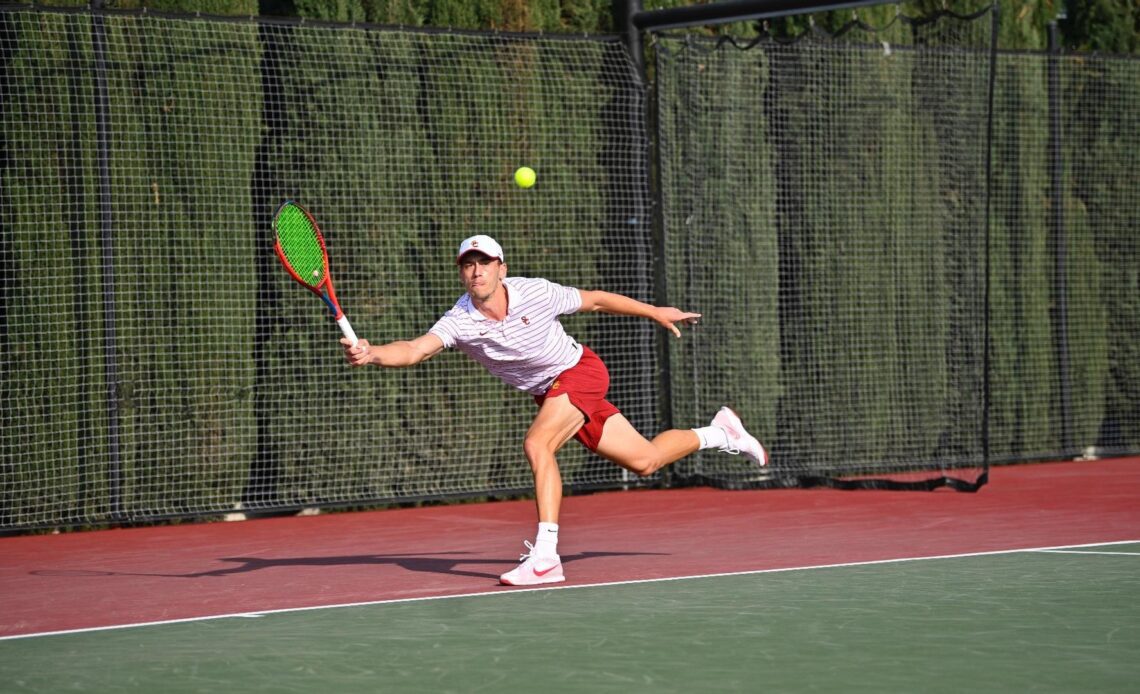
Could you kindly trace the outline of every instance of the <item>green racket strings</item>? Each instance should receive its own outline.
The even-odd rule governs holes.
[[[287,204],[279,212],[276,222],[276,234],[286,260],[291,268],[303,282],[312,287],[317,287],[324,279],[324,257],[317,232],[306,214],[295,205]]]

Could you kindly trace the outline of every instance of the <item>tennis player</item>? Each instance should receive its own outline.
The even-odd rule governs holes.
[[[643,477],[696,451],[713,447],[730,454],[742,453],[756,465],[766,465],[768,455],[760,443],[746,431],[738,416],[728,407],[721,408],[708,427],[660,432],[652,441],[642,436],[607,398],[609,374],[600,357],[565,333],[557,317],[581,311],[592,311],[651,319],[680,338],[679,324],[694,324],[701,316],[671,307],[657,307],[618,294],[570,288],[543,279],[508,277],[503,248],[491,236],[477,235],[463,241],[455,258],[465,293],[423,336],[376,346],[363,339],[354,347],[342,339],[347,359],[352,366],[408,367],[419,363],[450,347],[467,354],[508,385],[531,394],[540,407],[524,439],[523,448],[533,473],[539,524],[535,543],[523,542],[529,551],[521,557],[519,566],[501,576],[501,583],[516,586],[565,581],[557,549],[562,483],[555,455],[573,437],[596,453]]]

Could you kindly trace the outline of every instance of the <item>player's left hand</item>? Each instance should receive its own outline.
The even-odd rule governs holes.
[[[699,321],[701,314],[682,311],[674,307],[659,307],[656,312],[654,319],[660,324],[671,331],[676,337],[681,338],[681,333],[676,324],[695,325]]]

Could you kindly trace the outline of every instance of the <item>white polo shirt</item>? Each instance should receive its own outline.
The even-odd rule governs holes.
[[[558,375],[577,364],[582,354],[582,346],[564,332],[557,316],[575,313],[581,308],[581,295],[577,289],[559,285],[540,278],[507,277],[503,281],[508,297],[508,310],[504,321],[494,321],[483,315],[472,303],[469,295],[465,294],[443,315],[428,332],[440,338],[446,348],[457,348],[484,366],[490,373],[509,385],[534,395],[544,394]]]

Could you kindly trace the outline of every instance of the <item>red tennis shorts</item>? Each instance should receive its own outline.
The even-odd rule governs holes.
[[[608,371],[604,363],[590,348],[583,346],[583,353],[578,363],[558,376],[545,394],[540,396],[535,396],[535,402],[541,406],[546,398],[567,395],[574,406],[582,412],[585,417],[585,423],[575,435],[576,439],[589,449],[596,452],[606,420],[616,414],[620,414],[618,408],[605,399],[610,381]]]

